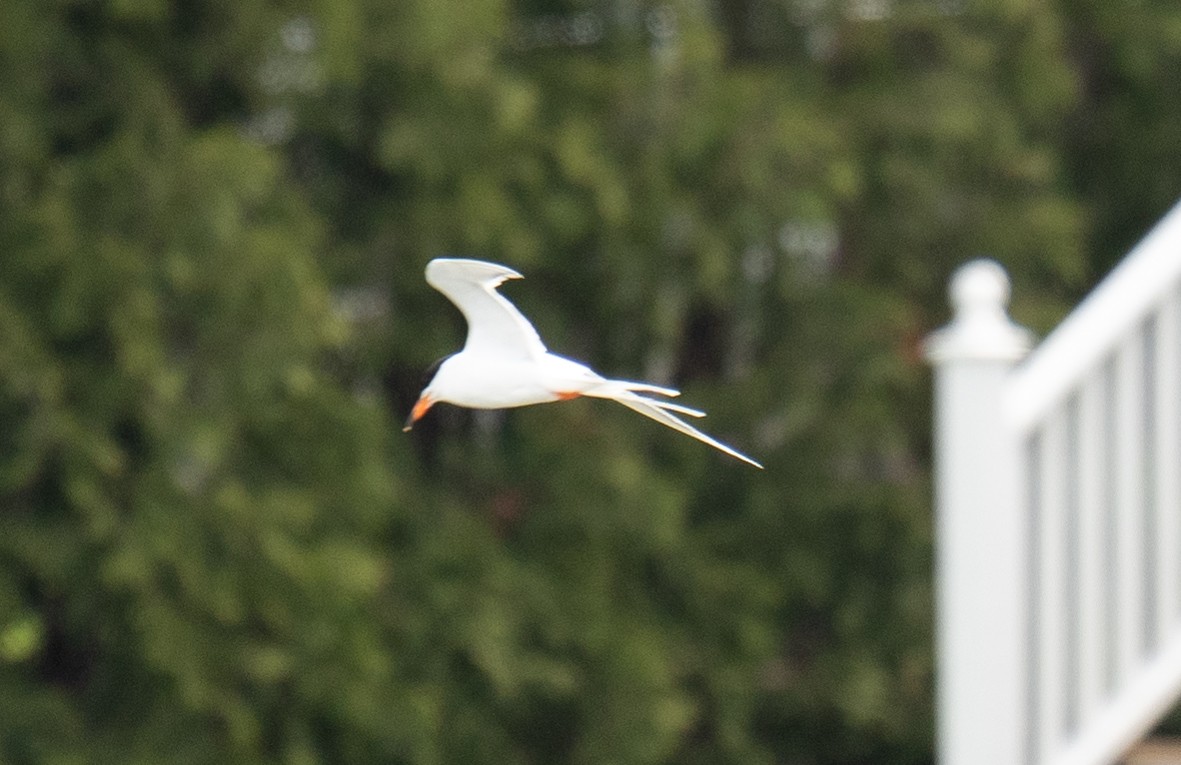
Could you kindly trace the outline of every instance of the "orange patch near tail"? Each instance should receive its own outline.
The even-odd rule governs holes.
[[[581,392],[571,391],[565,392],[556,392],[559,401],[567,401],[581,396]]]

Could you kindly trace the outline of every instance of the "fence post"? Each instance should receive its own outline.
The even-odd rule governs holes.
[[[1026,542],[1028,524],[1021,511],[1019,479],[1020,446],[1005,422],[1003,404],[1008,372],[1030,349],[1030,333],[1012,322],[1006,313],[1010,286],[1004,270],[993,261],[979,260],[963,265],[953,277],[950,292],[954,313],[951,323],[928,338],[925,355],[934,368],[935,406],[934,458],[937,691],[937,762],[941,765],[1017,765],[1026,762],[1027,717],[1024,643],[1029,587]]]

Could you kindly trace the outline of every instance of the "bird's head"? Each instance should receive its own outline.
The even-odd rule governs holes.
[[[425,386],[416,402],[412,408],[404,425],[403,432],[409,431],[418,420],[422,418],[433,405],[441,400],[435,393],[433,389],[436,378],[442,365],[451,356],[446,356],[435,361],[423,374],[423,379]]]

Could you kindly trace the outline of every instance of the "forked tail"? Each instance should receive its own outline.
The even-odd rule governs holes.
[[[705,417],[704,412],[670,402],[639,395],[637,391],[649,392],[671,397],[679,395],[679,391],[643,383],[609,380],[602,385],[583,391],[581,395],[614,400],[635,411],[668,427],[705,443],[721,451],[758,468],[764,469],[760,463],[699,430],[675,416],[672,412],[694,417]]]

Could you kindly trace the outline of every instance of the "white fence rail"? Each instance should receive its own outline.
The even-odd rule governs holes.
[[[927,353],[936,370],[936,540],[939,761],[941,765],[1110,765],[1151,728],[1181,694],[1181,205],[1177,206],[1067,320],[1024,360],[1029,335],[1007,318],[1008,282],[999,265],[982,260],[964,266],[953,281],[954,320],[930,339]]]

